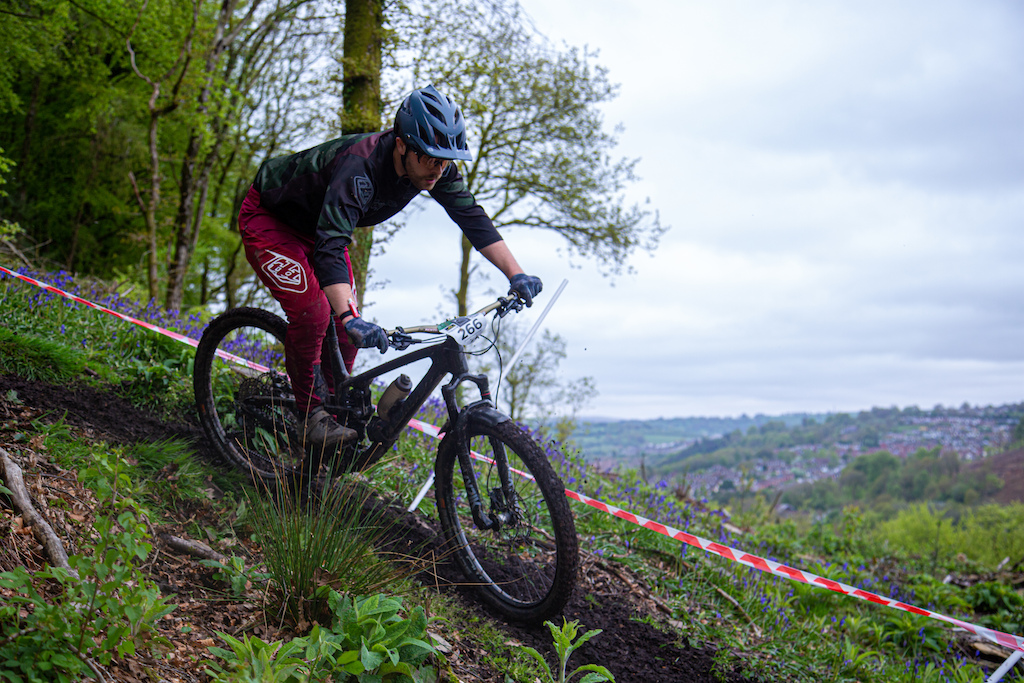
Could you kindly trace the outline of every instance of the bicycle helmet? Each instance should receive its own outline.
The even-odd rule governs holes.
[[[467,146],[465,121],[460,110],[449,97],[439,93],[431,84],[409,94],[398,109],[395,120],[395,131],[404,142],[415,151],[435,158],[453,160],[473,160]]]

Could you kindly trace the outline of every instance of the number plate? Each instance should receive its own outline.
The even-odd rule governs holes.
[[[455,319],[452,325],[444,330],[444,333],[456,340],[460,345],[465,346],[477,339],[483,332],[486,326],[484,316],[478,315],[470,317],[459,317]]]

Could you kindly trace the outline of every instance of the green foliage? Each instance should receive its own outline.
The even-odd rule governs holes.
[[[81,472],[81,479],[94,490],[108,514],[97,517],[94,528],[97,540],[91,553],[69,556],[70,570],[54,567],[31,573],[21,567],[0,574],[0,586],[10,592],[0,608],[0,678],[16,681],[70,681],[94,671],[96,665],[108,665],[114,657],[126,657],[143,648],[151,648],[167,643],[155,635],[155,622],[175,609],[139,567],[151,550],[141,508],[131,494],[131,481],[124,473],[125,464],[119,455],[95,451],[95,465]],[[54,590],[42,587],[46,581],[60,587],[54,599]]]
[[[86,364],[85,355],[80,351],[62,344],[44,339],[36,336],[17,334],[0,327],[0,371],[17,375],[30,380],[40,380],[54,383],[65,382],[80,375]]]
[[[0,216],[0,240],[6,241],[14,238],[23,233],[23,229],[18,224]],[[0,146],[0,197],[5,197],[9,194],[2,188],[7,182],[7,176],[13,164],[11,160],[5,157],[3,148]],[[0,106],[0,111],[2,111],[2,106]]]
[[[549,669],[543,656],[535,648],[525,646],[523,650],[539,662],[543,668],[545,675],[544,681],[551,683],[566,683],[578,674],[582,675],[578,683],[597,683],[601,681],[614,681],[612,674],[604,667],[592,664],[586,664],[578,667],[566,675],[567,663],[573,652],[593,637],[601,633],[600,629],[588,630],[580,636],[578,621],[568,621],[563,618],[563,625],[559,628],[549,621],[544,622],[552,634],[557,663],[557,671],[553,672]]]
[[[124,392],[127,398],[140,405],[156,408],[179,406],[192,406],[194,402],[193,388],[190,379],[194,362],[194,351],[177,345],[167,350],[172,354],[162,358],[156,357],[144,358],[132,357],[122,371]]]
[[[216,570],[214,574],[214,579],[228,583],[235,598],[242,598],[253,584],[265,582],[271,574],[257,571],[253,568],[246,568],[243,558],[236,556],[231,556],[226,564],[216,560],[201,560],[200,563]]]
[[[964,597],[971,610],[978,615],[978,623],[1003,632],[1020,633],[1024,630],[1024,598],[1009,585],[995,581],[982,581],[967,588]]]
[[[783,493],[782,500],[792,506],[815,510],[826,510],[857,503],[878,509],[890,508],[902,501],[911,502],[943,501],[971,505],[998,492],[1004,483],[984,466],[968,469],[963,467],[958,455],[952,452],[941,452],[940,448],[922,449],[904,459],[898,458],[885,451],[877,451],[860,456],[842,471],[837,482],[825,480],[789,489]]]
[[[880,523],[875,534],[876,538],[904,551],[946,563],[959,553],[983,565],[993,567],[1005,558],[1018,559],[1024,556],[1024,504],[1018,503],[1006,506],[987,505],[965,511],[958,519],[934,507],[921,504],[912,506],[902,511],[894,519]]]
[[[437,670],[422,665],[429,656],[438,654],[427,641],[427,618],[420,606],[403,618],[401,600],[378,594],[356,599],[331,591],[328,601],[333,618],[330,630],[315,625],[309,634],[286,643],[268,644],[257,638],[236,639],[227,634],[219,633],[232,649],[212,647],[211,652],[227,662],[227,669],[213,663],[209,672],[217,681],[279,681],[283,683],[326,680],[372,682],[417,683],[436,680]]]
[[[235,2],[222,14],[213,5],[184,3],[167,0],[132,3],[95,0],[17,0],[3,14],[0,33],[6,52],[0,67],[0,148],[19,151],[9,179],[16,190],[0,201],[0,227],[10,219],[24,227],[24,241],[36,248],[36,254],[77,271],[105,277],[127,273],[141,285],[148,248],[196,250],[201,265],[187,275],[188,298],[194,301],[220,295],[232,303],[251,270],[237,267],[245,257],[225,242],[237,211],[238,188],[248,185],[263,157],[296,144],[312,130],[329,126],[320,112],[332,110],[322,82],[305,84],[296,74],[314,75],[338,30],[339,2],[318,2],[316,16],[306,11],[312,0],[298,0],[276,8]],[[155,235],[149,235],[141,204],[153,203]],[[154,84],[161,85],[153,113],[148,107]],[[253,116],[254,111],[273,106],[274,116]],[[322,99],[316,106],[306,106],[312,92]],[[157,258],[158,276],[164,276],[165,259]],[[168,191],[167,180],[173,176],[180,184]],[[150,120],[156,148],[149,150]],[[163,192],[152,192],[163,178]],[[286,108],[269,103],[288,100]],[[193,172],[178,173],[183,165]]]

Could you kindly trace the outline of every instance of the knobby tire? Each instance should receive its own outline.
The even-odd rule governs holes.
[[[534,481],[513,472],[511,477],[516,488],[521,515],[516,522],[497,532],[478,529],[472,520],[463,485],[455,434],[448,434],[439,447],[436,470],[436,492],[438,512],[446,543],[445,552],[451,554],[482,600],[510,619],[537,624],[560,613],[570,598],[578,573],[578,539],[563,483],[553,470],[542,449],[529,435],[510,420],[493,425],[470,424],[468,437],[473,450],[492,459],[496,450],[503,448],[508,456],[510,466],[532,475]],[[486,462],[472,460],[485,508],[493,512],[495,503],[488,500],[490,491],[500,485],[496,468]]]
[[[200,422],[206,434],[225,461],[257,480],[269,482],[293,477],[299,470],[303,453],[297,441],[296,418],[291,410],[275,404],[278,399],[293,399],[284,364],[283,347],[287,326],[284,320],[271,312],[254,308],[235,308],[222,314],[209,323],[197,348],[194,369],[194,388]],[[272,372],[263,374],[217,356],[218,349],[270,367]]]

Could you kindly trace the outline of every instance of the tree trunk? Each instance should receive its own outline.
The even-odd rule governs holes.
[[[347,0],[344,32],[343,65],[343,110],[341,116],[341,125],[343,134],[374,132],[380,129],[381,115],[380,77],[383,21],[383,0]],[[349,249],[355,286],[360,298],[364,296],[369,270],[369,264],[373,246],[373,226],[359,229]]]
[[[147,277],[150,299],[157,299],[158,277],[157,211],[160,198],[160,186],[161,182],[158,147],[158,122],[161,115],[155,107],[156,99],[159,95],[159,86],[156,86],[150,101],[149,145],[150,157],[150,196],[148,202],[143,202],[141,195],[136,192],[144,212],[147,234],[148,248]]]
[[[471,244],[464,234],[461,238],[461,256],[459,282],[459,288],[456,293],[456,300],[458,307],[458,315],[463,316],[468,315],[468,294],[472,272],[471,263],[471,257],[473,249]]]
[[[218,134],[203,162],[200,172],[196,174],[196,167],[203,144],[205,126],[201,124],[192,129],[182,164],[179,204],[175,222],[175,245],[169,265],[165,304],[168,309],[180,309],[183,302],[185,279],[198,238],[209,181],[209,174],[223,138]],[[237,0],[223,0],[218,16],[217,24],[206,56],[205,69],[205,81],[198,97],[197,111],[201,118],[207,115],[217,67],[221,56],[238,32],[225,39],[226,28],[236,8]],[[196,199],[197,193],[201,197],[197,206]],[[211,127],[218,127],[215,120]]]
[[[180,309],[183,298],[185,276],[191,257],[189,248],[192,243],[191,230],[193,226],[192,216],[195,209],[196,180],[195,175],[195,168],[203,136],[197,129],[193,129],[182,162],[178,208],[174,223],[175,241],[168,269],[165,305],[167,309]]]
[[[166,73],[155,79],[143,74],[136,62],[136,54],[132,45],[132,38],[148,5],[148,0],[144,1],[125,40],[133,72],[151,87],[151,94],[147,105],[150,116],[148,135],[150,158],[150,186],[148,203],[143,197],[133,172],[128,173],[138,203],[145,217],[149,250],[148,259],[148,283],[150,299],[157,299],[158,278],[157,212],[159,206],[161,177],[158,141],[158,127],[160,118],[174,111],[178,106],[177,97],[191,60],[192,41],[199,21],[199,1],[193,4],[192,22],[188,33],[180,47],[178,59]],[[176,72],[178,75],[167,98],[168,102],[164,107],[158,107],[163,82],[173,77]]]
[[[37,75],[33,83],[32,93],[24,124],[24,136],[19,164],[21,169],[27,169],[29,165],[29,160],[33,135],[36,126],[42,81]],[[28,175],[22,171],[18,197],[20,206],[24,207],[28,202],[27,189]]]

